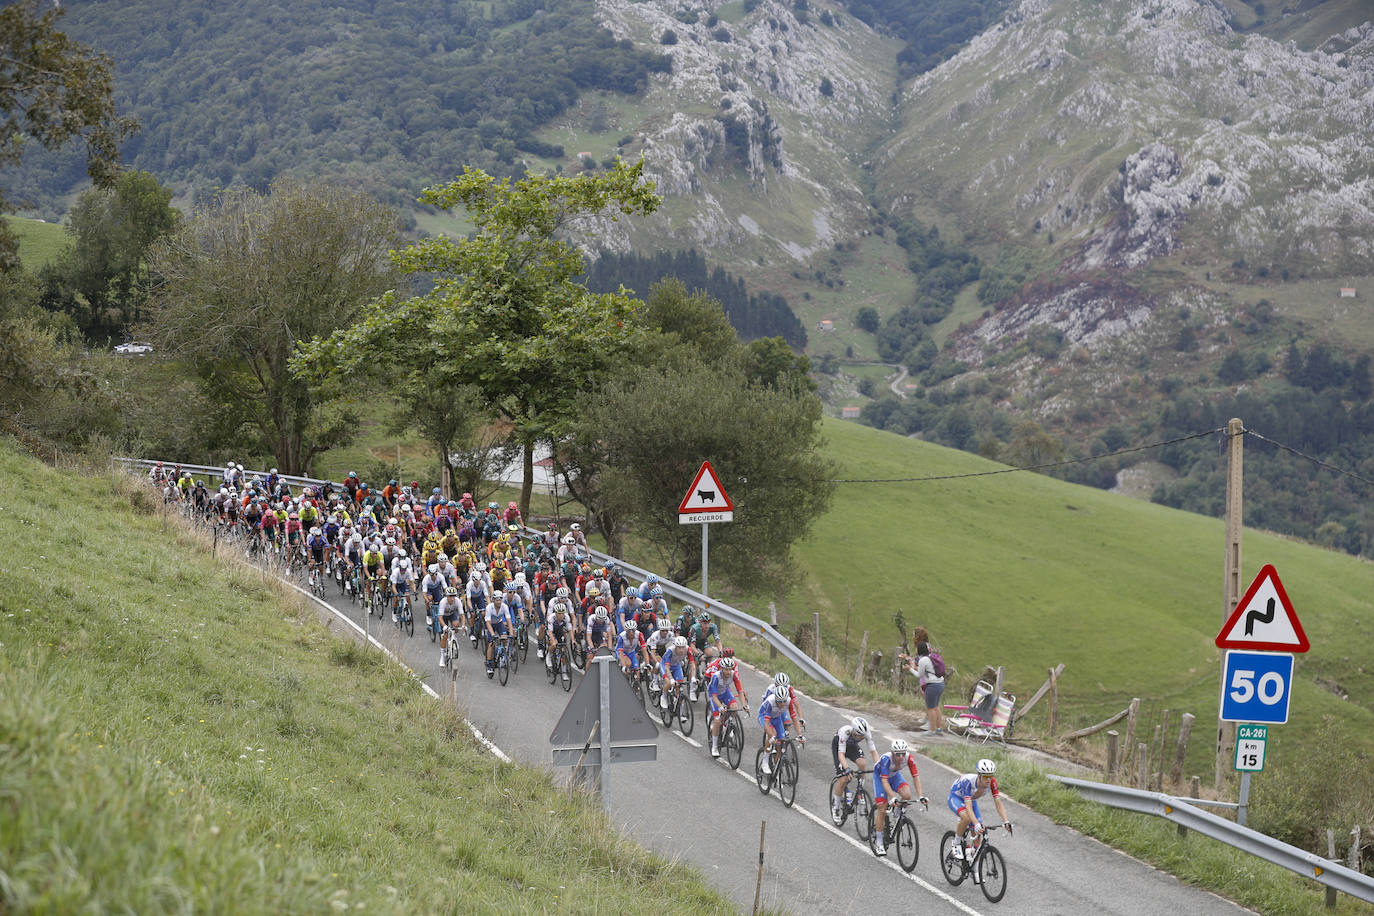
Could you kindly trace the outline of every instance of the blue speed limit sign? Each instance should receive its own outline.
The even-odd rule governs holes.
[[[1291,654],[1278,654],[1231,650],[1227,652],[1223,686],[1220,719],[1224,721],[1255,723],[1284,724],[1288,718],[1294,658]]]

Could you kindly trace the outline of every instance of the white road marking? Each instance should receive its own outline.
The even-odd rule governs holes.
[[[368,642],[380,650],[397,663],[411,670],[399,657],[363,629],[360,625],[338,610],[309,591],[282,577],[278,576],[281,581],[307,598],[318,603],[366,638]],[[503,762],[512,763],[511,758],[487,738],[483,734],[474,724],[464,718],[462,720],[482,746]],[[442,697],[421,679],[420,684],[424,691],[437,700]]]

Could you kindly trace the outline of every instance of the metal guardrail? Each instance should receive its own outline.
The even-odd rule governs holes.
[[[779,632],[775,627],[744,612],[676,583],[661,579],[660,584],[666,594],[682,602],[691,603],[703,608],[709,605],[711,612],[722,619],[766,640],[784,656],[813,678],[836,687],[844,687],[843,683]],[[649,575],[649,571],[599,551],[589,549],[589,553],[602,564],[613,564],[642,579]],[[204,474],[222,480],[223,468],[180,463],[180,468],[193,474]],[[322,485],[327,481],[317,479],[287,475],[278,475],[293,486]],[[115,460],[131,467],[147,469],[155,466],[156,460],[117,457]],[[250,479],[255,475],[266,477],[266,471],[245,470],[245,475]],[[530,534],[541,534],[535,529],[526,527]],[[164,465],[170,466],[176,463],[164,461]]]
[[[1089,799],[1112,807],[1160,817],[1316,881],[1335,890],[1368,902],[1374,902],[1374,879],[1348,867],[1295,847],[1196,807],[1191,801],[1160,793],[1054,775],[1052,779],[1077,790]]]

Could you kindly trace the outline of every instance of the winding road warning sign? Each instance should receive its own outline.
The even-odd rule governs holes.
[[[1218,634],[1215,643],[1219,648],[1301,653],[1309,650],[1310,644],[1273,565],[1264,565]]]

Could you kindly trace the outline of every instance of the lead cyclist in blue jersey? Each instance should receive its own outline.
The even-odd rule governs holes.
[[[1012,834],[1012,827],[1001,799],[995,775],[996,765],[993,760],[985,758],[977,762],[975,773],[964,774],[956,779],[950,789],[947,803],[951,811],[958,815],[956,834],[966,857],[971,860],[977,852],[977,841],[964,846],[965,832],[971,828],[975,837],[983,833],[982,819],[977,802],[978,798],[990,791],[998,813],[1008,834]]]
[[[765,742],[765,753],[762,763],[762,771],[766,774],[771,773],[768,750],[770,751],[774,740],[780,740],[786,735],[787,727],[793,720],[789,710],[790,703],[789,678],[785,673],[780,672],[775,677],[774,686],[766,690],[759,706],[758,721],[764,732]]]

